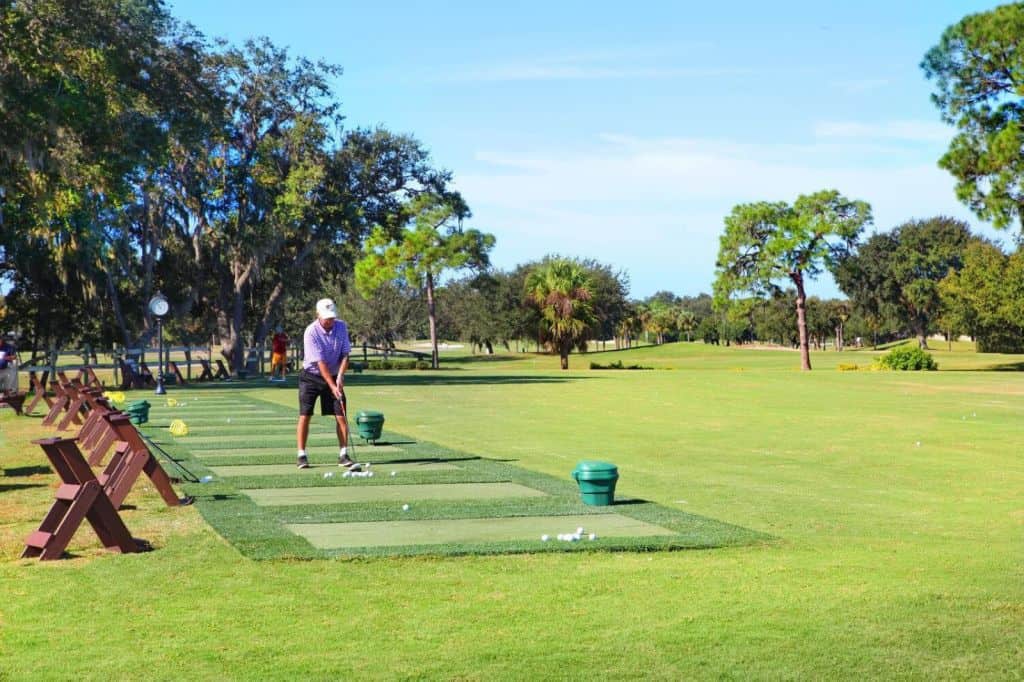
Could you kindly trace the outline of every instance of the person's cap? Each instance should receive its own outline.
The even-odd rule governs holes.
[[[277,325],[275,329],[276,332],[279,333],[283,332],[283,326],[281,325]]]
[[[330,299],[325,298],[318,301],[316,307],[318,317],[322,319],[335,318],[337,317],[336,307],[334,302]]]

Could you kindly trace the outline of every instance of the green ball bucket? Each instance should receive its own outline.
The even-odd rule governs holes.
[[[380,439],[384,421],[384,417],[383,413],[374,411],[360,411],[356,417],[356,423],[358,434],[364,441],[375,442]]]
[[[616,465],[610,463],[597,461],[580,461],[570,475],[578,483],[583,503],[592,506],[607,506],[613,504],[615,488],[619,475]]]

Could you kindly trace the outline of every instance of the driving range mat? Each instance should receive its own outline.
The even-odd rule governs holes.
[[[354,458],[371,465],[364,475],[352,476],[336,465],[338,452],[333,418],[316,416],[311,422],[308,470],[295,468],[295,408],[259,399],[252,385],[233,385],[198,391],[186,388],[173,390],[177,405],[161,401],[150,408],[150,422],[140,428],[153,444],[170,475],[193,481],[182,484],[186,494],[193,495],[205,520],[243,554],[253,559],[482,554],[555,551],[666,550],[747,544],[769,539],[765,534],[623,495],[621,479],[615,505],[601,507],[583,505],[576,483],[567,475],[562,479],[517,467],[514,462],[448,449],[437,444],[414,440],[387,427],[377,445],[364,444],[355,436]],[[190,426],[190,434],[174,438],[166,427],[177,418]],[[572,534],[581,527],[585,530],[578,540],[558,540],[559,535]],[[358,398],[358,375],[352,381],[351,398]]]

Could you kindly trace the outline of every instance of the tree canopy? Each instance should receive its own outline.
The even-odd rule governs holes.
[[[363,258],[357,263],[355,271],[357,287],[365,294],[373,291],[387,281],[403,278],[412,287],[423,287],[426,293],[432,350],[432,367],[437,368],[439,364],[435,294],[435,285],[444,271],[466,268],[483,269],[489,265],[488,254],[495,242],[494,236],[475,229],[463,229],[462,220],[470,216],[468,207],[457,193],[440,194],[424,193],[411,200],[407,212],[411,222],[394,237],[383,225],[375,227],[365,245]]]
[[[932,97],[944,120],[960,129],[938,164],[957,178],[956,193],[978,216],[1004,229],[1017,221],[1024,230],[1024,70],[1024,51],[1020,48],[1024,29],[1024,4],[1015,2],[981,13],[970,15],[946,29],[937,45],[928,51],[921,65],[926,77],[935,81],[936,89]]]
[[[863,229],[872,219],[870,206],[864,201],[847,199],[834,190],[823,190],[813,194],[800,196],[791,206],[783,202],[763,202],[737,205],[725,220],[725,231],[721,237],[714,288],[717,306],[725,310],[735,295],[746,293],[761,296],[779,292],[781,283],[791,283],[795,288],[795,299],[802,369],[811,370],[808,341],[805,282],[815,277],[832,264],[853,245]]]
[[[933,331],[942,307],[939,283],[952,271],[959,271],[962,267],[964,250],[973,237],[965,222],[946,217],[908,221],[889,232],[874,235],[856,249],[842,258],[835,269],[836,280],[842,291],[850,297],[855,306],[870,315],[880,316],[891,315],[916,336],[920,347],[927,347],[927,335]]]

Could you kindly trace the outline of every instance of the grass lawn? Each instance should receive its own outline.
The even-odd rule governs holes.
[[[206,525],[195,508],[166,509],[144,485],[129,498],[128,527],[158,547],[150,554],[118,556],[101,553],[87,529],[75,537],[73,560],[44,564],[16,559],[23,539],[47,509],[56,479],[31,439],[46,435],[36,420],[0,415],[0,586],[0,678],[80,678],[260,677],[265,678],[732,678],[1019,678],[1024,667],[1024,486],[1024,375],[1007,371],[1024,357],[935,351],[942,371],[929,373],[837,372],[837,364],[871,364],[871,350],[813,354],[815,372],[799,373],[796,353],[675,344],[570,358],[570,372],[557,371],[557,358],[525,354],[496,357],[456,356],[439,372],[369,372],[350,378],[350,407],[383,411],[391,430],[453,450],[512,461],[522,469],[565,479],[578,459],[605,458],[620,466],[619,493],[770,535],[775,541],[705,550],[294,561],[248,560]],[[249,383],[237,390],[287,407],[295,404],[295,389]],[[590,360],[658,367],[652,371],[588,371]],[[282,463],[295,455],[285,446]]]

